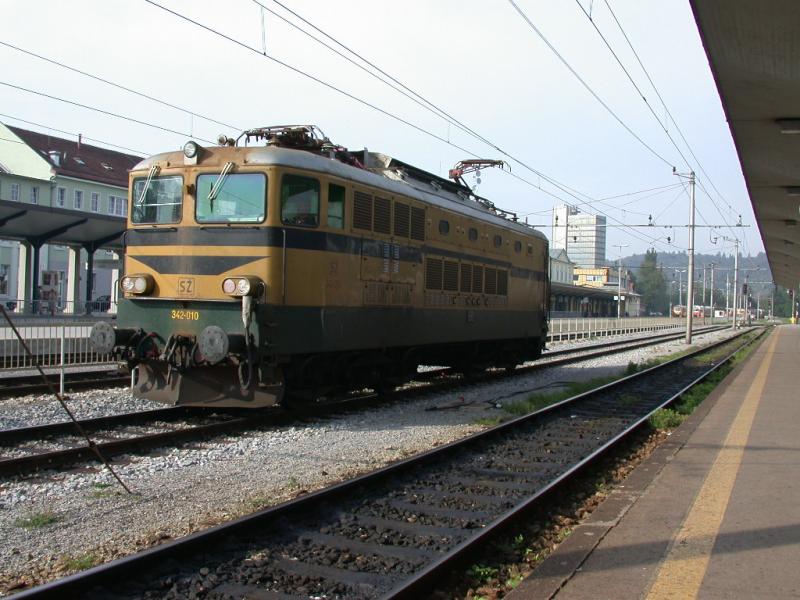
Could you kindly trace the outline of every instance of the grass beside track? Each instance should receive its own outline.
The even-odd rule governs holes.
[[[503,409],[508,413],[508,417],[495,417],[477,420],[475,424],[495,425],[509,418],[528,414],[582,393],[587,392],[625,377],[696,351],[698,347],[692,346],[684,350],[660,357],[649,359],[640,363],[630,362],[622,375],[594,378],[586,381],[566,383],[563,389],[553,392],[534,394],[523,400],[504,405]],[[692,389],[684,396],[693,398],[689,403],[681,398],[681,414],[689,414],[725,376],[717,377],[720,372],[727,374],[741,359],[749,354],[751,346],[746,345],[729,364],[717,370],[707,381],[715,381],[707,390],[705,382]],[[702,363],[710,363],[725,357],[731,350],[723,345],[699,356],[695,360]],[[742,339],[747,343],[757,335],[755,331],[745,335]],[[702,386],[705,393],[693,391]],[[699,395],[699,400],[693,399]],[[672,409],[662,409],[667,412]],[[683,413],[683,409],[690,412]],[[636,400],[632,397],[631,402]]]
[[[673,408],[658,409],[649,419],[649,423],[652,428],[668,430],[673,429],[680,425],[699,405],[725,378],[731,371],[754,351],[757,345],[750,343],[758,332],[752,332],[744,336],[744,347],[736,353],[732,359],[713,373],[702,382],[694,386],[682,396]],[[710,363],[725,357],[728,353],[724,346],[700,356],[697,360],[704,363]]]
[[[433,595],[436,600],[454,598],[468,598],[472,600],[488,600],[502,597],[521,583],[522,579],[535,569],[610,492],[613,487],[623,481],[632,468],[649,453],[645,448],[655,446],[666,438],[668,430],[677,427],[735,367],[747,358],[759,345],[750,343],[760,332],[753,331],[740,338],[745,344],[732,359],[682,396],[673,408],[661,409],[653,414],[649,420],[650,430],[644,429],[631,440],[602,460],[600,468],[584,475],[567,487],[549,507],[535,511],[525,526],[500,539],[494,541],[481,558],[462,573],[453,574],[449,589],[446,584]],[[620,378],[612,376],[569,385],[562,391],[546,394],[539,394],[505,408],[513,415],[525,414]],[[695,350],[691,349],[642,363],[630,363],[626,372],[626,376]],[[709,363],[727,356],[731,349],[724,345],[696,358],[700,362]]]

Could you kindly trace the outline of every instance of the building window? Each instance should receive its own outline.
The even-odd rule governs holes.
[[[30,195],[30,202],[33,204],[38,204],[39,196],[39,186],[35,186],[31,188]]]
[[[74,208],[77,210],[81,210],[83,201],[83,191],[79,190],[74,190]]]
[[[95,212],[99,212],[99,206],[100,194],[97,192],[92,192],[91,195],[91,211]]]
[[[13,201],[19,201],[20,193],[20,185],[17,183],[12,183],[11,186],[10,195],[10,199]]]
[[[58,187],[56,195],[56,206],[61,208],[65,207],[66,195],[66,188]]]
[[[4,264],[0,264],[0,295],[8,295],[8,280],[10,272],[10,265]]]
[[[127,216],[127,203],[126,198],[109,195],[108,209],[108,213],[113,215],[122,216]]]

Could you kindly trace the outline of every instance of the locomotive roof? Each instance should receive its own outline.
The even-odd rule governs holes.
[[[413,198],[524,234],[545,239],[544,234],[530,227],[500,216],[468,195],[469,190],[455,183],[402,162],[387,155],[365,151],[351,153],[360,159],[366,168],[359,168],[312,152],[276,146],[230,147],[206,147],[205,151],[212,153],[242,152],[246,157],[248,165],[285,166],[333,175],[369,186],[383,189],[388,192]],[[132,170],[148,170],[151,165],[168,160],[173,164],[179,163],[173,159],[176,154],[182,157],[182,152],[156,154],[140,162]]]

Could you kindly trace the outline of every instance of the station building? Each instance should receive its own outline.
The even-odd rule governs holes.
[[[6,125],[0,123],[0,302],[19,312],[82,312],[86,301],[93,301],[106,310],[116,297],[115,289],[121,264],[120,252],[127,213],[128,172],[142,157],[84,144],[80,136],[74,141]]]
[[[565,284],[573,284],[573,273],[576,265],[572,262],[564,249],[551,248],[549,252],[550,262],[550,268],[549,272],[551,282],[555,282]]]

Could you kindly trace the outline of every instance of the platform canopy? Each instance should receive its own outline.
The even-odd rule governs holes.
[[[104,248],[114,250],[123,249],[123,234],[126,228],[126,218],[92,213],[5,200],[0,200],[0,238],[24,241],[37,245],[46,243],[64,245],[90,247],[94,249]]]
[[[692,7],[738,153],[751,201],[775,282],[785,287],[796,288],[800,282],[800,4],[797,0],[691,0]]]

